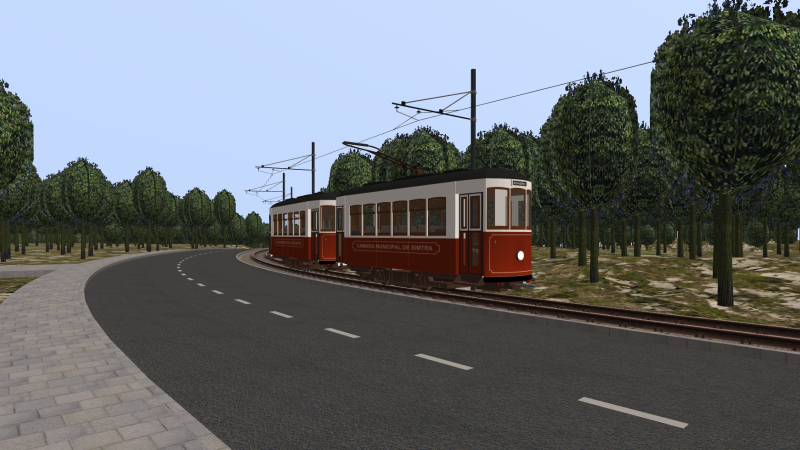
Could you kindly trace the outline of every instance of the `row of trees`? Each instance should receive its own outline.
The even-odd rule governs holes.
[[[534,186],[532,212],[539,231],[544,225],[554,259],[557,240],[578,239],[578,265],[587,265],[587,248],[591,254],[589,283],[599,282],[598,245],[601,230],[609,230],[609,236],[626,236],[633,227],[634,256],[640,256],[643,223],[660,232],[655,233],[658,255],[670,223],[678,232],[678,257],[684,257],[684,245],[688,244],[690,260],[702,255],[702,237],[714,244],[714,277],[718,279],[718,305],[733,306],[732,256],[742,256],[742,241],[754,241],[753,221],[761,224],[761,242],[766,242],[772,229],[783,255],[789,256],[789,247],[800,221],[800,80],[797,76],[800,62],[800,14],[781,11],[789,3],[775,4],[771,19],[769,7],[757,6],[750,9],[740,1],[725,1],[720,9],[716,1],[702,17],[685,16],[678,21],[681,30],[669,34],[655,52],[650,98],[651,124],[639,123],[635,99],[617,76],[607,80],[603,73],[586,75],[582,83],[568,85],[537,134],[496,123],[490,131],[479,133],[476,143],[477,167],[504,167],[528,175]],[[381,150],[430,174],[468,166],[470,147],[461,153],[443,136],[428,127],[384,141]],[[373,181],[388,181],[409,175],[406,171],[355,152],[340,155],[331,168],[328,190],[338,192]],[[611,239],[613,246],[627,240]],[[621,246],[622,255],[627,256],[627,245]],[[751,224],[745,237],[745,223]]]
[[[4,191],[0,191],[0,215],[4,228],[1,256],[3,263],[10,255],[11,235],[16,243],[19,237],[23,244],[30,242],[29,229],[43,230],[47,243],[56,242],[62,253],[70,252],[74,243],[81,243],[81,259],[85,259],[87,247],[90,257],[99,243],[124,241],[126,253],[130,250],[131,229],[135,230],[138,243],[150,252],[154,241],[158,251],[162,242],[170,246],[176,240],[175,230],[179,240],[190,243],[192,248],[198,248],[200,244],[207,245],[210,237],[213,242],[220,238],[224,248],[231,237],[238,243],[245,241],[252,245],[265,242],[269,229],[257,213],[252,212],[245,218],[236,213],[236,202],[234,196],[224,189],[216,194],[213,200],[199,188],[190,189],[182,198],[168,191],[163,177],[156,171],[149,167],[139,172],[135,178],[111,184],[97,166],[83,158],[79,158],[64,169],[41,180],[33,163],[26,163],[22,170]]]

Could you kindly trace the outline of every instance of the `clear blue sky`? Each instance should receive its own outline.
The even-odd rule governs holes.
[[[224,187],[235,195],[239,214],[257,211],[266,222],[268,205],[244,191],[264,184],[269,177],[254,166],[308,154],[313,140],[318,155],[337,151],[317,160],[316,189],[326,185],[329,171],[343,140],[358,141],[390,130],[405,120],[390,104],[470,90],[470,69],[477,69],[477,100],[481,103],[582,78],[586,72],[610,71],[650,61],[656,49],[683,14],[706,12],[709,0],[533,2],[413,1],[397,2],[363,1],[335,2],[177,1],[108,2],[104,1],[16,1],[3,4],[0,42],[4,42],[0,75],[31,109],[35,126],[35,164],[41,177],[57,172],[79,156],[96,163],[112,183],[131,178],[148,165],[161,172],[170,191],[181,196],[196,186],[212,197]],[[477,108],[478,130],[488,130],[496,122],[537,133],[565,88],[558,87]],[[636,98],[640,121],[649,122],[650,64],[616,73]],[[462,152],[469,143],[469,121],[438,116],[422,122],[447,135]],[[287,182],[296,196],[311,193],[310,172],[287,172]],[[377,146],[397,132],[413,132],[414,124],[367,142]],[[425,102],[432,110],[447,106],[448,98]],[[469,96],[456,105],[469,106]]]

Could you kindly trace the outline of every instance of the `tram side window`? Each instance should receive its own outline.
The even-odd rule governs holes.
[[[391,235],[392,228],[391,215],[391,203],[387,202],[383,203],[378,203],[378,235],[388,236]]]
[[[273,214],[271,217],[271,224],[273,228],[273,231],[274,235],[279,235],[280,231],[280,228],[276,226],[277,220],[276,221],[277,215]]]
[[[446,197],[438,197],[434,198],[428,199],[429,235],[446,235]]]
[[[300,225],[300,235],[305,236],[306,234],[306,212],[304,211],[300,211],[299,215]]]
[[[395,201],[393,204],[394,219],[393,226],[393,234],[396,236],[408,236],[408,220],[407,201]]]
[[[285,212],[283,215],[282,213],[283,231],[283,235],[288,235],[288,220],[287,215]]]
[[[296,236],[300,235],[299,230],[300,232],[299,219],[299,212],[294,212],[293,215],[293,225],[294,235]]]
[[[335,225],[334,221],[335,211],[335,206],[321,206],[322,222],[321,231],[335,231],[334,229]]]
[[[423,199],[409,201],[411,214],[410,221],[410,234],[416,236],[426,236],[425,203],[427,202]]]
[[[350,236],[357,236],[361,235],[361,205],[355,205],[350,207]]]
[[[375,236],[375,205],[373,204],[363,205],[364,225],[364,230],[363,230],[365,237],[366,235]]]
[[[343,231],[343,209],[342,207],[338,207],[336,211],[336,230],[339,232]]]
[[[313,232],[317,232],[319,231],[318,226],[318,219],[319,211],[317,210],[312,210],[311,213],[311,231]]]
[[[533,217],[532,210],[532,192],[531,190],[527,190],[527,206],[526,210],[528,214],[527,230],[531,230],[532,228]]]
[[[525,229],[526,222],[525,220],[526,212],[525,189],[511,189],[511,207],[510,211],[511,215],[511,229]]]
[[[488,228],[493,229],[508,229],[508,188],[488,188],[487,214]]]

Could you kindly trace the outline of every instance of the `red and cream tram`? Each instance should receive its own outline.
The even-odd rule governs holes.
[[[532,279],[531,262],[531,183],[520,173],[505,169],[460,169],[438,174],[420,175],[389,182],[372,183],[340,193],[312,194],[273,205],[270,212],[276,232],[271,238],[271,253],[296,267],[337,262],[336,268],[347,268],[366,278],[386,283],[430,289],[434,287],[450,289],[462,286],[473,286],[488,290],[505,290]],[[310,230],[306,230],[304,217],[311,217]]]
[[[327,265],[336,263],[336,240],[334,218],[335,213],[336,193],[316,193],[282,201],[272,206],[270,210],[271,225],[270,248],[270,253],[274,256],[281,258],[286,266],[297,267],[312,265]]]

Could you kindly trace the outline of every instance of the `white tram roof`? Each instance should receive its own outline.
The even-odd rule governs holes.
[[[482,179],[506,179],[524,181],[526,182],[526,186],[530,187],[529,182],[526,176],[518,172],[512,170],[499,168],[484,168],[482,169],[457,169],[437,174],[428,174],[408,177],[398,180],[386,182],[375,182],[366,184],[360,187],[347,190],[335,195],[337,197],[382,191],[408,188],[420,186],[430,185],[462,181]]]
[[[276,203],[270,209],[270,213],[276,212],[274,213],[297,210],[299,207],[289,208],[282,208],[286,206],[308,203],[308,205],[299,209],[313,209],[318,207],[321,205],[335,205],[335,201],[338,194],[336,193],[317,193],[313,194],[309,194],[286,200]]]

